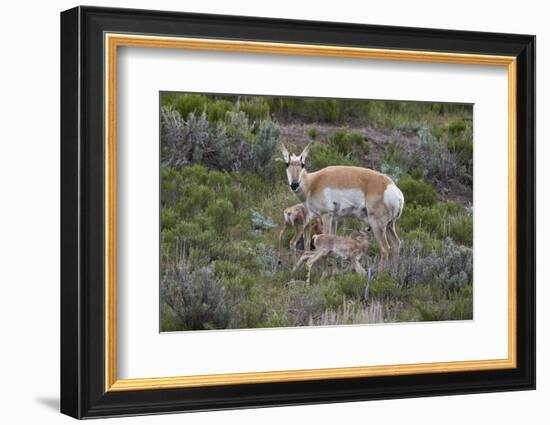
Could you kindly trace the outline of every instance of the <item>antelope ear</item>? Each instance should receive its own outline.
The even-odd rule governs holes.
[[[288,164],[290,159],[290,155],[288,151],[284,145],[281,145],[281,151],[284,159],[287,164]]]
[[[301,160],[302,164],[305,164],[309,151],[311,144],[310,142],[304,149],[300,155]]]

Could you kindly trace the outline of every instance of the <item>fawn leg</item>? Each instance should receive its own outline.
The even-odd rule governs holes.
[[[279,265],[283,263],[281,261],[282,243],[282,238],[287,229],[287,224],[285,220],[284,225],[279,234],[278,249],[278,263]]]
[[[297,242],[303,234],[304,230],[304,229],[303,225],[296,227],[296,232],[290,242],[290,248],[292,255],[293,259],[293,263],[296,264],[297,259],[296,250],[296,246]]]
[[[304,227],[303,237],[304,241],[304,251],[310,251],[311,249],[311,244],[312,232],[311,221],[309,221]]]
[[[304,262],[316,254],[312,251],[307,251],[303,253],[298,261],[294,267],[292,271],[294,272],[298,270]]]
[[[310,282],[310,279],[311,269],[315,262],[317,262],[317,261],[328,253],[328,251],[324,250],[320,250],[315,252],[314,253],[308,260],[307,262],[308,272],[307,283],[309,286]]]
[[[362,257],[360,256],[362,255],[350,254],[350,260],[352,265],[354,269],[358,274],[362,276],[366,275],[366,271],[361,265],[358,260]]]

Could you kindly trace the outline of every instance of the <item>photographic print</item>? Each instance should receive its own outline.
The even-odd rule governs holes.
[[[465,104],[401,101],[160,92],[160,332],[178,331],[343,325],[473,319],[473,105]]]

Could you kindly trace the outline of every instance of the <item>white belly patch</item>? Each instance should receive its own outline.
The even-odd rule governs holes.
[[[323,208],[326,211],[332,211],[338,216],[360,216],[365,206],[365,196],[362,190],[356,189],[338,189],[329,187],[324,189],[323,193],[324,197]]]

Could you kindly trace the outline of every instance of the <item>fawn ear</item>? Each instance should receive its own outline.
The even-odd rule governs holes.
[[[284,145],[281,145],[281,152],[286,163],[288,164],[290,159],[290,155],[288,151]]]
[[[311,144],[310,142],[304,149],[300,155],[301,161],[302,164],[304,165],[306,161],[309,151]]]

